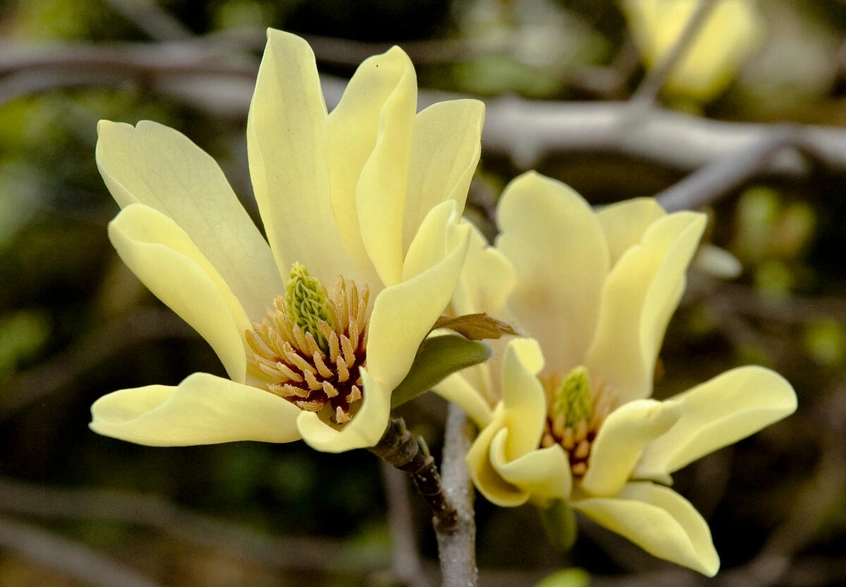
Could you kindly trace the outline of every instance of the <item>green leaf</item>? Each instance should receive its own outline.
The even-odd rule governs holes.
[[[460,335],[444,335],[429,338],[423,341],[408,374],[392,393],[392,407],[396,407],[429,390],[449,375],[464,369],[484,362],[492,356],[492,350],[486,343],[470,340]]]
[[[515,335],[517,334],[509,324],[491,317],[485,313],[477,313],[454,317],[442,316],[438,319],[432,329],[444,328],[452,330],[471,340],[498,339],[504,334]]]
[[[565,500],[555,500],[547,507],[538,509],[544,528],[553,547],[560,552],[565,552],[571,549],[575,542],[577,534],[577,528],[574,513]]]

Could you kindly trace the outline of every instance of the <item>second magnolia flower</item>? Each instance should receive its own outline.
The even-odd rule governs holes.
[[[214,161],[180,133],[149,121],[133,126],[102,121],[96,159],[106,184],[122,210],[109,226],[110,237],[122,259],[144,284],[202,335],[221,359],[229,379],[196,372],[177,386],[156,385],[113,392],[94,403],[91,428],[98,433],[142,444],[169,446],[248,440],[285,442],[301,438],[317,449],[334,452],[376,445],[388,422],[392,392],[408,373],[420,345],[448,303],[464,263],[469,230],[459,222],[468,188],[479,157],[484,105],[472,99],[438,103],[417,113],[416,75],[408,57],[399,47],[365,61],[354,75],[336,109],[327,114],[314,57],[304,39],[270,29],[249,114],[247,136],[250,173],[267,240],[262,238]]]
[[[501,365],[481,366],[449,378],[438,387],[440,394],[463,405],[482,428],[466,459],[476,486],[492,503],[512,507],[531,500],[543,508],[559,499],[658,556],[712,576],[720,566],[707,524],[686,499],[669,489],[670,474],[702,456],[745,437],[795,411],[796,398],[792,388],[779,374],[756,366],[735,369],[662,403],[650,398],[655,365],[666,327],[684,291],[686,271],[705,226],[705,215],[693,212],[666,213],[653,199],[636,199],[608,206],[596,213],[577,193],[558,182],[529,172],[509,184],[497,209],[501,233],[494,248],[485,247],[483,238],[476,233],[453,305],[458,315],[482,310],[509,321],[532,339],[518,339],[500,347]]]

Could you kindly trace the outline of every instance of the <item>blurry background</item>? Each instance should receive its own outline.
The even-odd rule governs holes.
[[[704,92],[668,85],[656,104],[632,115],[625,104],[645,77],[642,32],[628,27],[621,3],[610,0],[155,0],[1,0],[0,10],[0,586],[177,585],[187,586],[396,585],[386,493],[377,459],[365,451],[327,456],[300,444],[237,443],[206,447],[155,449],[99,437],[87,429],[90,403],[111,390],[155,383],[175,384],[195,370],[224,374],[212,350],[142,287],[121,263],[106,238],[106,223],[118,212],[95,167],[96,122],[101,118],[129,122],[151,119],[177,128],[214,156],[255,217],[246,165],[245,118],[268,25],[305,35],[315,50],[330,104],[361,59],[399,43],[416,63],[423,103],[452,91],[485,97],[489,106],[483,153],[468,213],[492,237],[491,211],[504,184],[531,167],[569,183],[595,204],[660,193],[696,171],[709,170],[694,202],[710,212],[712,222],[681,309],[669,325],[655,395],[666,397],[737,365],[756,362],[778,370],[797,387],[799,413],[678,473],[675,486],[708,518],[724,566],[714,585],[834,585],[846,582],[846,202],[843,189],[846,172],[846,1],[760,1],[746,29],[722,27],[711,41],[709,64],[727,58],[725,79]],[[705,579],[651,557],[601,528],[583,522],[577,548],[563,556],[549,546],[533,508],[499,509],[477,499],[478,553],[483,585],[530,585],[557,569],[577,564],[592,573],[592,585],[697,585]],[[445,405],[427,396],[402,412],[438,455]],[[410,494],[412,532],[434,584],[438,582],[433,531],[418,496]],[[690,205],[689,182],[664,203]],[[608,127],[609,115],[630,123]],[[739,44],[738,56],[722,55]]]

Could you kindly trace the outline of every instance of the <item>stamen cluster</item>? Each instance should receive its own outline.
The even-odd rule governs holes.
[[[616,405],[616,397],[614,393],[603,386],[590,385],[586,388],[582,386],[573,386],[570,381],[573,372],[566,377],[552,376],[541,378],[547,399],[547,418],[544,433],[541,439],[541,446],[545,448],[558,444],[568,453],[571,472],[574,476],[583,476],[588,468],[592,445],[604,420]],[[562,391],[571,391],[575,388],[588,395],[582,400],[571,397],[562,399]],[[568,413],[567,407],[571,413],[578,404],[586,408],[578,414]],[[585,369],[584,378],[588,377]]]
[[[312,286],[321,288],[318,292],[329,311],[329,316],[319,316],[310,322],[315,326],[309,327],[300,316],[291,316],[290,296],[278,295],[262,324],[253,324],[253,330],[246,331],[246,341],[252,353],[248,353],[248,364],[250,371],[267,390],[293,403],[301,409],[321,413],[334,424],[343,424],[351,420],[360,405],[363,395],[363,384],[360,370],[366,363],[366,350],[368,330],[367,310],[369,298],[369,288],[365,285],[360,292],[354,282],[339,277],[332,293],[328,295],[323,284],[313,278]]]

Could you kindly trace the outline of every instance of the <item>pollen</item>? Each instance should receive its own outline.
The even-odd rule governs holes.
[[[338,426],[350,421],[360,407],[364,391],[360,369],[366,365],[369,290],[366,285],[360,288],[352,281],[339,276],[331,293],[315,278],[308,275],[301,265],[295,264],[286,294],[277,296],[265,319],[246,332],[248,370],[256,385],[291,402],[301,409],[318,413],[324,420]],[[308,296],[320,302],[295,305],[291,301],[295,294],[303,299],[303,274],[307,280]]]
[[[572,474],[577,477],[583,476],[588,468],[593,443],[604,420],[616,406],[617,401],[616,394],[605,386],[591,382],[587,370],[583,367],[577,367],[565,376],[554,375],[541,378],[547,400],[547,417],[545,429],[541,439],[541,447],[545,448],[558,444],[563,448],[568,455]]]

